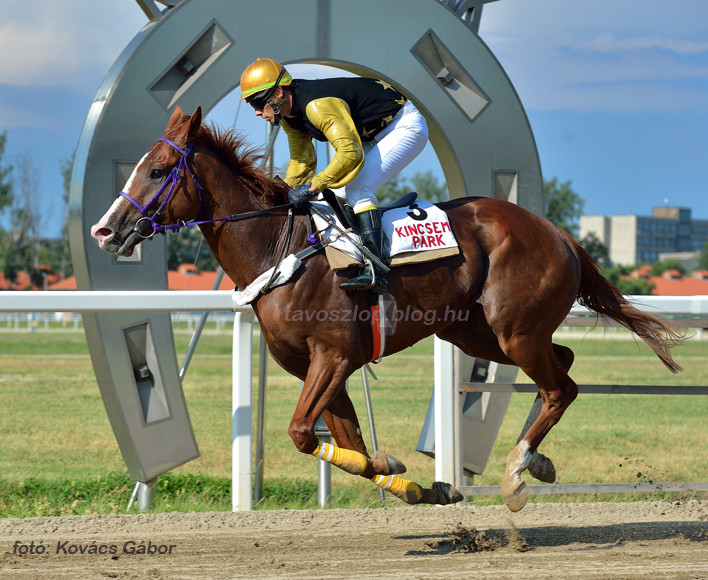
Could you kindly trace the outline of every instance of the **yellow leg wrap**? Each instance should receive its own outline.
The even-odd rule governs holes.
[[[359,475],[367,468],[367,458],[362,454],[352,450],[340,448],[320,440],[318,446],[312,454],[319,459],[336,466],[348,473],[355,475]]]
[[[386,476],[378,475],[369,480],[379,487],[391,493],[403,501],[411,505],[419,503],[422,497],[423,489],[416,483],[399,477],[395,475]]]

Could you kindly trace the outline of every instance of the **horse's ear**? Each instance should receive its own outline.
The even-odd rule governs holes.
[[[196,135],[201,125],[202,119],[202,113],[201,106],[198,106],[194,113],[191,116],[189,122],[189,127],[187,137],[187,141],[191,141]]]
[[[168,131],[172,128],[181,120],[184,115],[182,109],[178,106],[176,106],[175,110],[172,115],[170,119],[166,130]]]

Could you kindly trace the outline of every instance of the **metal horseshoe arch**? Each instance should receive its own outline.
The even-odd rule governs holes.
[[[99,89],[89,110],[76,152],[70,194],[70,241],[78,288],[85,290],[167,290],[166,248],[162,237],[151,242],[149,249],[126,261],[100,251],[88,232],[120,190],[136,162],[163,131],[176,104],[188,112],[201,105],[206,114],[238,85],[241,71],[257,57],[268,56],[285,63],[322,64],[389,81],[412,99],[428,120],[431,142],[439,158],[451,197],[478,195],[508,199],[538,214],[543,214],[542,177],[535,142],[526,115],[513,87],[491,52],[476,33],[485,0],[359,0],[355,3],[329,0],[302,0],[294,11],[291,0],[200,0],[162,1],[166,8],[159,10],[153,0],[137,0],[150,20],[114,63]],[[94,368],[111,424],[130,473],[134,480],[145,482],[199,455],[181,388],[170,316],[162,313],[86,313],[82,316]],[[494,439],[509,396],[504,394],[494,405],[493,398],[467,408],[485,407],[474,420],[491,420]],[[478,473],[483,459],[465,458],[465,467]],[[461,367],[479,368],[473,358]],[[421,451],[432,451],[423,441]],[[495,417],[483,415],[497,409]]]

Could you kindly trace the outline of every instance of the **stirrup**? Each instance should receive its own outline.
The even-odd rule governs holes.
[[[366,263],[369,267],[369,272],[366,271],[366,266],[363,266],[355,277],[340,284],[340,287],[346,291],[366,291],[374,288],[376,281],[375,275],[372,264],[367,260]]]
[[[346,291],[365,291],[372,290],[377,294],[384,294],[388,293],[388,284],[385,276],[381,274],[377,277],[375,268],[373,264],[370,260],[366,259],[365,264],[360,270],[359,274],[354,278],[340,284],[340,287]],[[362,277],[364,280],[359,281]]]

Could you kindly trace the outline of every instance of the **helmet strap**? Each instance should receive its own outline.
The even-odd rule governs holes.
[[[267,99],[268,104],[272,107],[274,114],[274,120],[273,125],[279,125],[281,118],[282,118],[280,112],[280,107],[286,100],[285,94],[283,91],[283,96],[275,101],[271,98]]]

